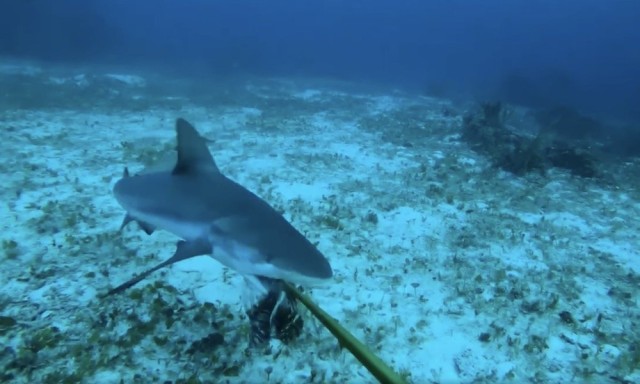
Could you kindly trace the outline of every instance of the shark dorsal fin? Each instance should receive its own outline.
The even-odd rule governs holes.
[[[177,140],[177,162],[173,170],[173,174],[208,173],[220,173],[217,166],[207,147],[206,142],[189,122],[179,117],[176,122]]]

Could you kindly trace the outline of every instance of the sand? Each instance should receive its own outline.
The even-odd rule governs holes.
[[[302,336],[288,346],[274,339],[267,349],[248,350],[248,322],[243,313],[242,277],[205,256],[180,263],[155,274],[121,296],[100,299],[99,295],[172,254],[177,239],[164,231],[148,236],[133,225],[118,233],[124,213],[110,192],[126,165],[135,173],[174,147],[174,119],[184,117],[211,140],[210,149],[223,172],[276,207],[328,257],[336,275],[328,285],[307,290],[311,297],[412,383],[541,382],[640,382],[639,284],[640,162],[628,159],[607,170],[607,178],[583,179],[560,170],[520,177],[498,170],[460,140],[462,117],[470,107],[447,100],[321,79],[277,78],[208,79],[197,85],[141,72],[114,72],[89,68],[49,68],[36,64],[5,61],[0,69],[5,94],[0,112],[2,264],[0,271],[0,382],[62,382],[371,383],[375,379],[304,310],[305,326]],[[223,344],[203,346],[195,342],[214,332],[224,336]]]

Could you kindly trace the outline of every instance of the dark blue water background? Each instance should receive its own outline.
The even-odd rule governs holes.
[[[640,120],[640,0],[484,0],[315,0],[241,0],[233,1],[195,0],[3,0],[0,5],[0,55],[68,63],[89,63],[145,67],[201,76],[240,74],[337,77],[439,95],[500,99],[535,106],[569,105],[593,115]]]

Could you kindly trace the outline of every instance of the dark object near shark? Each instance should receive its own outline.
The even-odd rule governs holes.
[[[469,114],[464,117],[462,138],[469,143],[474,150],[489,157],[494,164],[507,171],[520,175],[536,170],[543,173],[545,169],[544,161],[539,150],[540,137],[530,138],[517,134],[506,127],[505,122],[507,113],[501,102],[481,104],[479,112],[473,114]]]
[[[470,114],[464,117],[462,138],[476,151],[488,157],[497,166],[516,175],[522,175],[536,171],[544,174],[548,168],[555,167],[567,169],[574,175],[585,177],[596,177],[597,173],[595,158],[588,149],[583,149],[574,144],[562,139],[547,139],[548,132],[542,128],[535,136],[524,133],[517,132],[507,127],[505,120],[508,114],[501,103],[484,103],[476,113]]]
[[[266,342],[273,336],[285,343],[291,342],[301,334],[304,323],[298,312],[297,301],[285,288],[282,281],[264,278],[260,278],[261,283],[268,287],[268,294],[246,312],[250,320],[251,328],[250,342],[252,346],[262,345]]]
[[[186,352],[189,354],[200,353],[208,353],[214,350],[218,347],[224,344],[224,336],[217,332],[215,332],[208,335],[197,341],[193,342]]]
[[[562,140],[576,140],[601,138],[605,135],[605,130],[600,122],[592,118],[583,115],[571,108],[565,107],[555,107],[534,112],[534,116],[539,125],[547,132],[552,133]]]
[[[555,147],[548,149],[547,157],[550,163],[555,167],[567,169],[574,175],[585,177],[596,177],[598,174],[595,164],[596,160],[592,154],[586,151],[560,143],[556,143]]]
[[[120,293],[133,286],[143,280],[154,272],[164,267],[172,264],[176,262],[181,260],[181,258],[174,256],[145,271],[129,280],[110,290],[104,295],[104,297]]]

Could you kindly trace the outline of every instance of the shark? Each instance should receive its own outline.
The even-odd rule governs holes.
[[[159,269],[196,256],[209,255],[225,266],[247,277],[255,276],[257,281],[282,281],[302,285],[315,285],[332,279],[333,271],[327,258],[299,231],[268,203],[238,183],[225,176],[218,167],[207,146],[207,141],[186,119],[178,118],[175,125],[177,142],[174,167],[158,167],[145,170],[137,175],[131,175],[126,167],[122,178],[115,183],[113,193],[117,201],[126,212],[120,230],[135,221],[149,235],[158,230],[164,230],[179,237],[174,254],[168,259],[109,291],[107,295],[118,293],[132,286]]]

